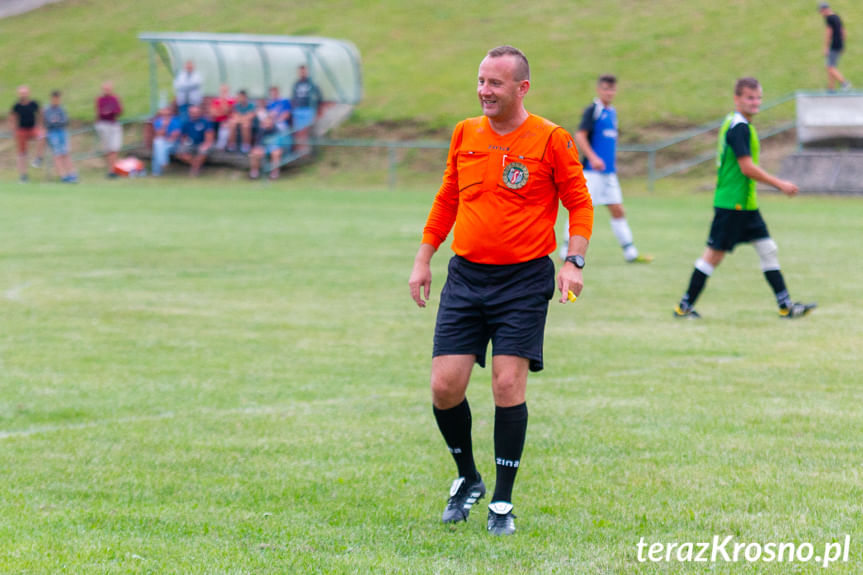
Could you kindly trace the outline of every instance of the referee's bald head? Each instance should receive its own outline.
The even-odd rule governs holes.
[[[514,77],[513,79],[519,82],[526,80],[530,81],[530,73],[529,64],[527,59],[523,52],[513,46],[507,45],[503,45],[488,51],[487,57],[492,58],[496,58],[506,56],[512,56],[516,61],[516,65],[513,73]]]

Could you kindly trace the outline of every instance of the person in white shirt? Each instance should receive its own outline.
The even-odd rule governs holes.
[[[199,72],[196,71],[194,62],[190,60],[185,63],[184,69],[179,72],[175,78],[173,84],[180,117],[188,117],[188,110],[190,106],[200,106],[203,101],[203,79]]]

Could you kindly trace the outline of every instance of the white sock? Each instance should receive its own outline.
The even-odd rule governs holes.
[[[612,230],[624,252],[624,256],[626,260],[632,260],[638,256],[638,251],[633,242],[632,233],[626,218],[611,218],[610,223]]]

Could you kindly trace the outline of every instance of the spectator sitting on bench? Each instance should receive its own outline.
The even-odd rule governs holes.
[[[173,106],[169,105],[162,108],[152,123],[154,133],[153,144],[153,150],[151,166],[151,172],[153,176],[159,176],[163,173],[164,167],[170,163],[170,154],[175,152],[182,131],[183,123],[178,115],[174,114]]]
[[[236,99],[230,95],[230,89],[228,85],[224,84],[220,86],[218,96],[210,101],[209,108],[209,115],[213,124],[214,131],[217,136],[216,149],[225,149],[228,143],[229,135],[229,122],[234,106]]]
[[[279,177],[282,152],[282,147],[284,143],[284,138],[283,134],[276,126],[274,120],[271,116],[266,116],[262,122],[259,130],[256,135],[255,145],[250,154],[250,179],[258,179],[260,176],[260,167],[263,159],[269,156],[270,168],[269,179],[274,180]]]
[[[256,105],[249,100],[246,90],[240,90],[232,113],[228,122],[228,141],[226,149],[230,151],[236,150],[236,131],[239,127],[241,138],[241,152],[248,153],[251,148],[253,122],[255,118]]]
[[[214,141],[214,135],[210,121],[202,115],[200,106],[190,106],[189,111],[189,117],[183,124],[180,140],[180,144],[176,154],[177,158],[190,165],[190,177],[197,177]]]
[[[266,107],[267,111],[273,119],[277,128],[284,133],[290,132],[292,121],[292,107],[290,99],[280,97],[278,86],[272,86],[269,91],[269,98],[266,103]]]
[[[253,148],[256,141],[257,141],[258,134],[265,119],[270,116],[267,107],[267,100],[263,99],[259,99],[256,103],[255,116],[253,121],[252,136]]]

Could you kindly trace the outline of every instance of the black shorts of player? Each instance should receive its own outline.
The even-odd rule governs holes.
[[[484,368],[488,343],[492,343],[493,355],[511,355],[529,359],[529,371],[540,371],[543,367],[543,340],[549,301],[555,293],[554,264],[548,256],[522,263],[507,265],[476,264],[456,254],[449,262],[447,279],[442,291],[435,330],[433,356],[450,355],[475,355],[477,364]]]
[[[715,207],[714,217],[707,242],[707,246],[715,250],[732,252],[736,244],[750,242],[771,237],[759,210],[734,210]]]

